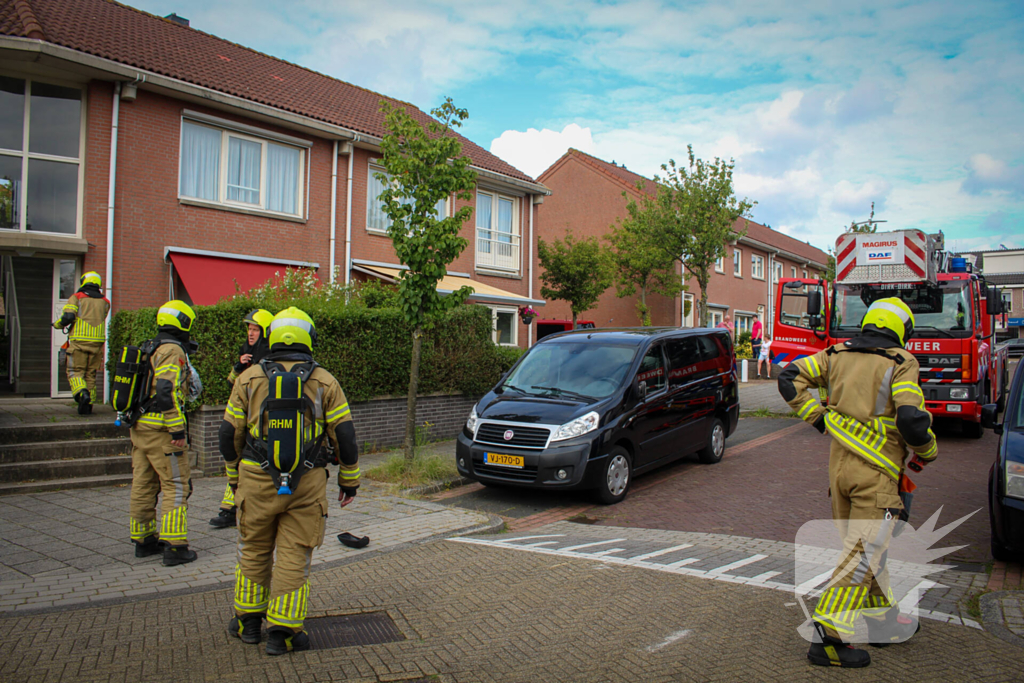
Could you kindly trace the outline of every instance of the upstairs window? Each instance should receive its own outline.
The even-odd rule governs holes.
[[[742,252],[739,248],[734,248],[733,253],[733,269],[735,277],[742,277]]]
[[[516,213],[517,203],[516,198],[505,196],[492,192],[478,190],[475,215],[476,227],[476,265],[478,269],[483,269],[518,272],[520,267],[520,237]]]
[[[184,119],[182,123],[179,192],[181,198],[298,217],[303,213],[304,162],[306,151],[300,148],[230,130],[226,130]]]
[[[759,255],[752,255],[751,266],[751,277],[764,280],[764,258]]]
[[[384,210],[384,205],[379,196],[385,188],[384,182],[377,178],[377,174],[388,175],[383,168],[378,166],[369,166],[367,217],[366,228],[369,232],[385,234],[392,223]],[[447,199],[440,199],[435,206],[435,213],[438,218],[447,218]],[[400,200],[400,203],[406,205],[411,204],[412,200]]]

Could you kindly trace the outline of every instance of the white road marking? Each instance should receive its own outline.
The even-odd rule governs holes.
[[[589,556],[594,557],[601,557],[609,555],[615,553],[622,552],[627,549],[621,548],[614,548],[609,550],[601,551],[596,553],[588,554]]]
[[[683,544],[664,549],[628,558],[631,561],[639,562],[670,553],[676,551],[693,547],[693,544]]]
[[[628,540],[624,538],[616,538],[603,541],[593,542],[557,549],[561,552],[573,552],[585,548],[608,544]]]
[[[759,561],[768,557],[767,555],[760,554],[756,554],[747,558],[733,562],[709,571],[708,574],[714,576],[727,573],[728,572]]]
[[[797,603],[793,602],[788,602],[783,604],[787,607],[792,607],[797,606]]]
[[[502,539],[496,542],[503,543],[511,543],[515,541],[526,540],[531,540],[535,539],[544,538],[565,537],[565,534],[546,534],[542,535],[535,535],[523,537],[512,538],[506,539]]]
[[[748,582],[764,582],[772,578],[781,574],[783,572],[775,571],[768,571],[748,579]],[[791,603],[795,605],[797,603]]]
[[[834,568],[820,574],[798,585],[795,590],[799,594],[805,593],[829,580],[834,572]]]
[[[673,633],[668,636],[660,643],[647,647],[646,652],[653,653],[687,636],[693,632],[689,629],[684,629]]]
[[[662,565],[657,565],[657,563],[651,563],[656,566],[660,566],[670,568],[674,568],[681,567],[701,561],[701,558],[688,558],[671,563]],[[701,572],[702,574],[706,574],[706,572]]]
[[[514,546],[517,547],[538,547],[548,545],[553,545],[561,542],[556,540],[554,541],[544,541],[535,543],[525,544]]]

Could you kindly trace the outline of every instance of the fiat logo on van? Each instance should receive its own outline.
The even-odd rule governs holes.
[[[512,439],[515,433],[511,430],[506,430],[508,431],[505,431],[503,436],[504,440],[508,441]]]

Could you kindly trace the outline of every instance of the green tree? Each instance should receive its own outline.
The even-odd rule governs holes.
[[[578,315],[594,306],[602,293],[611,286],[613,277],[611,258],[608,250],[594,237],[579,239],[574,238],[571,231],[567,230],[564,241],[556,239],[549,245],[542,239],[538,239],[538,256],[543,271],[540,276],[543,283],[541,293],[544,298],[567,301],[571,306],[573,327],[575,329]]]
[[[856,222],[852,221],[849,227],[844,230],[848,233],[856,233],[873,234],[877,232],[877,224],[887,221],[878,221],[874,220],[875,206],[874,202],[872,201],[870,215],[868,221]]]
[[[471,200],[476,178],[469,158],[462,155],[462,144],[453,131],[468,117],[468,110],[456,108],[450,97],[431,113],[433,118],[425,127],[402,108],[381,100],[381,110],[385,115],[386,134],[381,143],[381,164],[387,172],[375,174],[385,187],[379,196],[390,222],[388,232],[398,258],[408,268],[400,273],[398,280],[398,304],[413,329],[404,447],[407,463],[415,458],[415,420],[423,331],[431,326],[442,314],[464,303],[472,288],[466,287],[443,297],[437,291],[437,283],[447,274],[447,268],[466,248],[468,241],[460,235],[463,224],[471,217],[472,207],[464,206],[449,217],[439,219],[435,208],[439,201],[453,195],[465,201]]]
[[[640,200],[630,199],[627,204],[628,217],[624,220],[620,219],[607,237],[612,249],[611,254],[618,297],[634,296],[639,289],[640,296],[637,302],[637,312],[642,326],[649,326],[651,322],[647,297],[648,292],[673,298],[685,289],[674,267],[675,259],[664,251],[658,244],[658,223],[660,215],[656,198],[645,193],[643,183],[637,183],[641,193]],[[623,197],[628,199],[627,193],[623,192]]]
[[[733,229],[736,219],[749,215],[749,211],[756,203],[747,199],[737,200],[733,188],[733,175],[734,161],[727,162],[716,157],[713,162],[707,162],[695,157],[692,147],[688,145],[688,167],[677,167],[673,159],[661,166],[666,178],[655,177],[656,181],[663,186],[657,195],[660,214],[658,243],[667,254],[681,263],[697,282],[701,289],[698,312],[701,326],[708,326],[708,285],[715,262],[726,255],[728,244],[744,234]]]
[[[830,247],[829,252],[827,266],[825,277],[826,281],[830,282],[834,282],[836,278],[836,261],[835,257]]]

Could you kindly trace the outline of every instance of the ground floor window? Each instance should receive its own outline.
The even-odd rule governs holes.
[[[515,307],[489,306],[492,314],[492,340],[496,345],[514,346],[518,346],[518,340],[517,336],[518,326],[516,323],[516,317],[519,310]]]
[[[754,317],[750,315],[744,315],[736,314],[735,331],[737,335],[743,332],[750,332],[752,328]]]
[[[723,322],[724,316],[724,312],[719,310],[711,310],[709,317],[709,326],[714,327]]]
[[[691,294],[683,294],[682,315],[683,327],[694,327],[695,311],[694,296]]]

